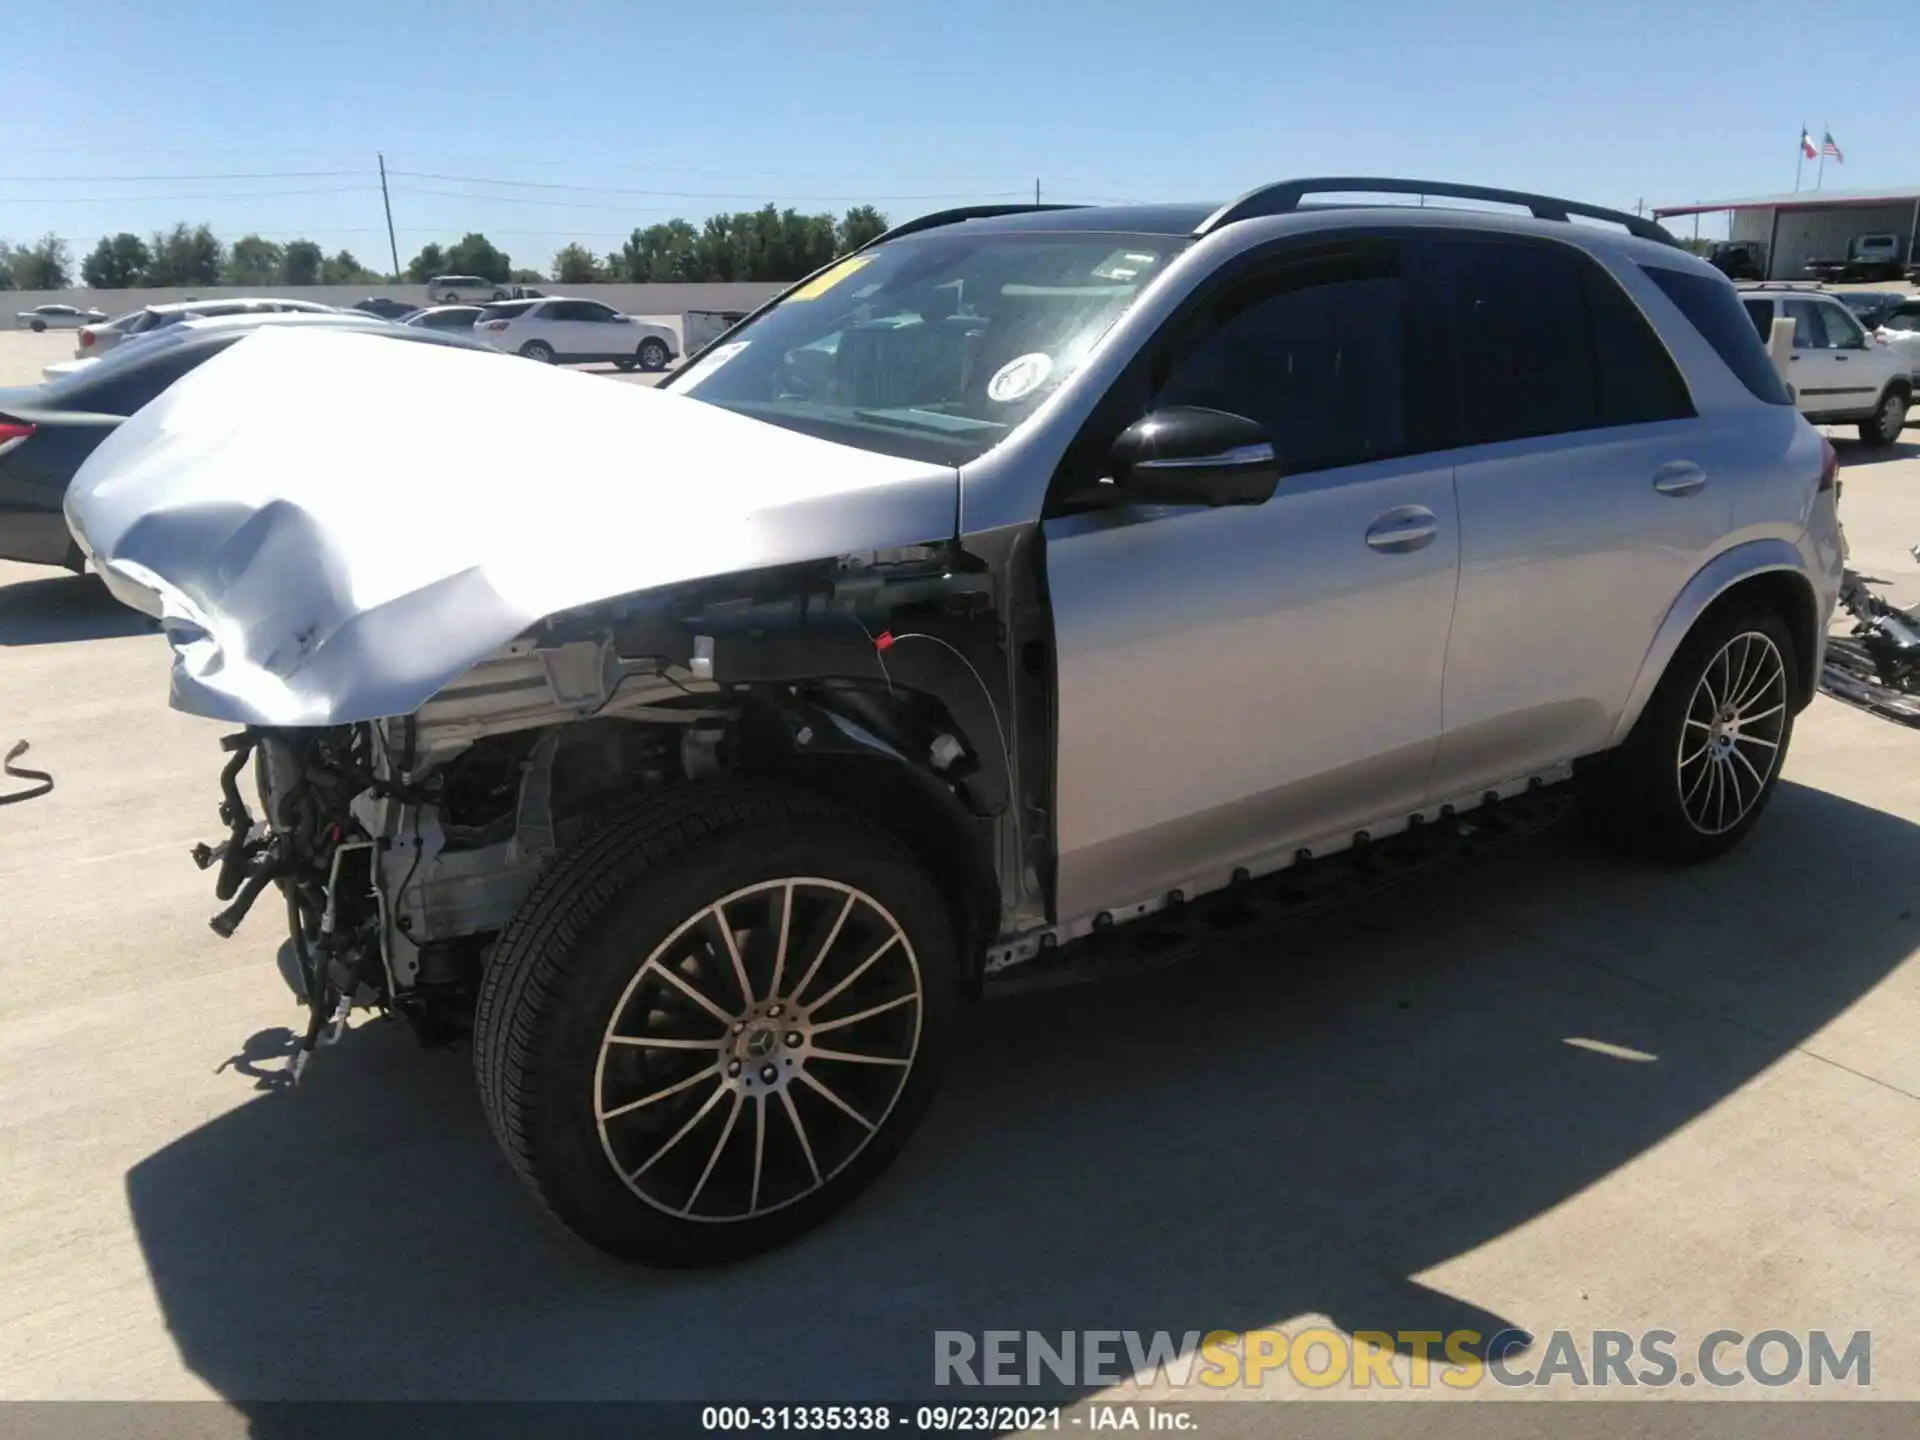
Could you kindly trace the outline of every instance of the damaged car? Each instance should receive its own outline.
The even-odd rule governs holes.
[[[241,727],[225,740],[220,844],[204,848],[228,935],[265,896],[286,922],[285,966],[311,1017],[295,1067],[363,1006],[407,1017],[429,1038],[468,1028],[483,1108],[514,1169],[565,1226],[609,1252],[665,1267],[717,1264],[785,1242],[840,1210],[877,1177],[922,1118],[964,1004],[985,990],[1238,892],[1567,788],[1615,843],[1684,862],[1724,853],[1759,820],[1817,678],[1842,571],[1832,448],[1799,417],[1727,281],[1648,221],[1555,198],[1413,180],[1284,181],[1222,206],[976,207],[915,220],[807,278],[721,336],[657,390],[358,336],[261,332],[196,371],[121,426],[89,460],[66,500],[74,537],[115,593],[159,615],[172,648],[172,704]],[[1418,195],[1501,203],[1523,214],[1391,203]],[[453,435],[421,415],[487,415]]]

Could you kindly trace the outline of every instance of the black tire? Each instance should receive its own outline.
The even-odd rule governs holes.
[[[496,302],[503,301],[509,298],[507,292],[503,290],[497,289],[492,292],[491,300]]]
[[[615,367],[622,372],[630,372],[636,368],[637,360],[632,357],[619,357],[614,360]]]
[[[584,1240],[614,1255],[667,1269],[724,1264],[784,1243],[833,1216],[878,1177],[916,1126],[936,1085],[959,996],[955,919],[933,880],[898,840],[855,812],[810,792],[753,781],[715,780],[659,792],[620,808],[544,873],[488,959],[477,1004],[473,1045],[477,1081],[489,1122],[517,1172],[555,1216]],[[732,1014],[744,988],[779,998],[766,943],[774,928],[766,910],[754,928],[754,897],[730,901],[726,924],[745,960],[730,971],[711,937],[695,952],[696,920],[712,902],[758,887],[771,894],[792,877],[809,877],[785,901],[795,936],[791,953],[865,948],[884,927],[862,935],[855,919],[826,930],[822,902],[793,897],[808,884],[845,886],[878,902],[873,909],[907,939],[891,950],[919,1001],[888,1000],[897,1022],[914,1025],[907,1060],[857,1066],[780,1049],[860,1099],[871,1075],[894,1076],[891,1101],[867,1107],[878,1118],[849,1151],[834,1132],[861,1134],[803,1085],[741,1099],[741,1090],[775,1071],[738,1027],[704,1017],[666,985],[656,955]],[[742,1218],[689,1217],[639,1193],[634,1182],[688,1135],[689,1149],[656,1171],[648,1186],[707,1150],[708,1127],[719,1132],[685,1212],[694,1212],[711,1175],[715,1194],[743,1192],[734,1126],[743,1114],[756,1126],[749,1213],[762,1196],[761,1160],[783,1156],[794,1193]],[[867,1000],[857,984],[838,1000],[814,988],[848,962],[838,958],[793,982],[797,1004],[777,1025],[755,1021],[762,1033],[796,1023],[819,1023],[845,1036],[854,1022],[828,1011]],[[671,1007],[721,1034],[657,1051],[608,1038],[648,1029]],[[634,1087],[663,1101],[616,1170],[621,1146],[600,1110],[627,1105]],[[697,1067],[679,1096],[658,1095],[672,1063]],[[622,1064],[642,1072],[624,1092],[608,1086]],[[680,1124],[690,1127],[661,1144],[657,1136]],[[813,1141],[797,1115],[812,1109]],[[706,1119],[683,1120],[701,1100]],[[695,1044],[721,1046],[712,1061]],[[650,1155],[631,1178],[624,1165]],[[869,1037],[869,1019],[850,1033]]]
[[[1904,432],[1910,397],[1905,390],[1896,385],[1889,389],[1878,399],[1873,417],[1859,422],[1858,433],[1862,442],[1874,448],[1887,448],[1898,442]]]
[[[1626,742],[1583,776],[1582,800],[1594,832],[1616,848],[1661,859],[1688,862],[1710,859],[1731,850],[1752,829],[1771,799],[1791,743],[1800,673],[1795,643],[1785,622],[1773,609],[1733,602],[1708,611],[1680,645]],[[1763,647],[1770,645],[1780,668],[1779,688],[1744,705],[1745,719],[1729,743],[1733,756],[1726,762],[1732,788],[1699,767],[1713,768],[1713,758],[1688,764],[1682,745],[1721,746],[1727,734],[1702,719],[1712,711],[1700,705],[1702,681],[1736,693],[1761,681],[1759,669],[1746,681],[1744,666],[1767,662]],[[1724,808],[1703,825],[1689,810],[1710,806],[1716,782],[1723,798],[1732,793],[1746,806],[1729,822]]]
[[[526,342],[517,352],[523,357],[544,364],[552,364],[555,360],[555,352],[546,343],[535,340]]]
[[[664,370],[668,362],[670,352],[666,344],[657,338],[649,337],[641,342],[636,353],[639,365],[642,370],[650,373]]]
[[[29,327],[32,332],[37,333],[44,332],[47,328],[45,322],[38,319],[31,321]]]

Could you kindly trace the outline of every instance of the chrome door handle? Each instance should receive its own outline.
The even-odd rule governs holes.
[[[1421,506],[1402,506],[1385,512],[1372,523],[1366,533],[1366,542],[1369,547],[1382,553],[1408,553],[1419,549],[1431,542],[1437,532],[1437,519],[1433,512]]]
[[[1653,483],[1656,490],[1667,495],[1685,495],[1700,490],[1707,482],[1707,476],[1704,470],[1695,463],[1684,461],[1673,461],[1663,465],[1656,471]]]

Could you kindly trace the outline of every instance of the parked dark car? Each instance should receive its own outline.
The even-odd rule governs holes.
[[[1706,257],[1709,263],[1732,280],[1761,280],[1767,277],[1767,247],[1763,242],[1727,240],[1715,243]]]
[[[40,386],[0,389],[0,559],[80,568],[82,558],[66,526],[62,506],[68,484],[84,460],[123,421],[187,373],[255,331],[247,328],[196,330],[191,326],[113,351],[85,368]],[[342,326],[380,337],[497,352],[466,337],[427,329],[376,326],[342,316]]]
[[[369,297],[354,304],[351,308],[362,313],[368,314],[391,320],[398,320],[420,308],[411,303],[386,297]]]
[[[1893,309],[1912,298],[1904,292],[1884,291],[1836,292],[1836,296],[1869,331],[1875,329]]]

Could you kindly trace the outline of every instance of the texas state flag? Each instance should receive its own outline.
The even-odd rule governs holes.
[[[1817,158],[1820,152],[1812,140],[1808,131],[1803,127],[1800,144],[1804,158]]]

